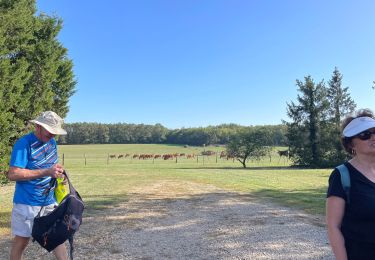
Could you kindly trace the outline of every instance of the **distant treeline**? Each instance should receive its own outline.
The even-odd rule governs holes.
[[[231,137],[243,129],[248,128],[262,128],[269,131],[271,138],[263,145],[274,146],[282,146],[287,145],[286,132],[286,126],[281,124],[277,125],[253,126],[244,126],[233,124],[224,124],[217,126],[200,127],[194,128],[169,129],[159,124],[152,125],[119,123],[115,124],[89,123],[77,123],[65,124],[64,127],[68,133],[66,136],[60,136],[58,140],[59,144],[112,144],[149,143],[160,144],[164,143],[171,144],[194,145],[227,144]]]

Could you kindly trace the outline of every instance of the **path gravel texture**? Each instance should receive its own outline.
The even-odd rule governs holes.
[[[297,210],[287,208],[268,202],[256,199],[247,194],[242,194],[221,190],[213,186],[186,182],[182,183],[164,181],[145,188],[134,188],[129,195],[129,201],[125,203],[112,208],[93,212],[86,216],[80,230],[75,237],[75,259],[140,259],[144,260],[185,259],[294,259],[320,259],[329,260],[334,258],[330,249],[322,217],[314,217]],[[30,243],[25,254],[25,259],[54,259],[53,255],[40,248],[36,243]],[[0,238],[0,259],[9,259],[10,237]]]

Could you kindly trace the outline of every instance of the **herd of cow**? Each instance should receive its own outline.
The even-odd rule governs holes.
[[[198,154],[173,153],[167,154],[131,154],[127,153],[123,154],[109,154],[109,158],[112,159],[117,159],[126,158],[143,160],[148,159],[161,159],[166,160],[178,158],[194,159],[197,156],[203,156],[201,155],[210,156],[215,156],[218,154],[220,158],[225,158],[228,160],[234,157],[232,157],[228,155],[223,151],[219,153],[218,153],[211,151],[205,151],[198,155]]]
[[[109,154],[109,158],[112,159],[117,159],[126,158],[143,160],[148,159],[161,159],[166,160],[180,158],[192,159],[197,157],[198,156],[217,156],[221,159],[232,159],[235,157],[228,155],[224,150],[219,153],[212,151],[205,151],[198,154],[189,154],[181,153],[159,154],[131,154],[127,153],[123,154]],[[277,151],[277,152],[281,159],[284,155],[288,160],[289,156],[289,152],[290,151],[287,150],[283,151]]]

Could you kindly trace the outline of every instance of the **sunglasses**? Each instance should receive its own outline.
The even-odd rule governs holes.
[[[364,140],[369,140],[373,134],[374,136],[375,134],[375,130],[369,131],[370,130],[365,130],[367,131],[362,132],[354,137],[358,137],[361,140],[366,141]]]

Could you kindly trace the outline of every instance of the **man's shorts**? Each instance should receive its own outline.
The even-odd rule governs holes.
[[[33,224],[35,218],[39,212],[42,206],[33,206],[22,204],[14,204],[13,207],[11,224],[12,234],[23,237],[31,237]],[[44,206],[41,212],[41,216],[47,215],[49,213],[53,211],[57,204],[53,204]]]

